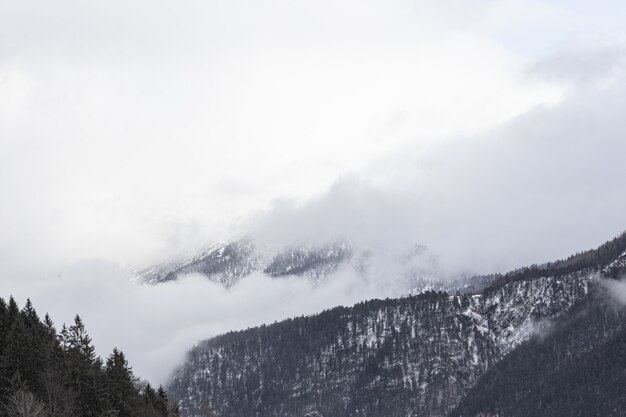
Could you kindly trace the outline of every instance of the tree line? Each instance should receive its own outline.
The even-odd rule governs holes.
[[[623,264],[609,265],[626,252],[626,231],[618,236],[611,240],[606,242],[597,248],[577,253],[564,259],[539,265],[532,265],[528,267],[520,268],[505,274],[497,274],[472,278],[491,281],[491,284],[485,288],[484,292],[488,292],[496,290],[512,282],[535,279],[550,276],[565,276],[574,273],[585,274],[591,272],[600,272],[604,267],[603,275],[612,278],[617,278],[626,273],[626,269]]]
[[[169,401],[166,391],[161,387],[155,389],[148,383],[140,381],[133,373],[123,352],[117,348],[104,360],[97,356],[94,346],[81,318],[77,315],[70,326],[63,325],[58,332],[48,314],[41,320],[29,299],[21,310],[12,296],[7,302],[0,297],[0,417],[179,417],[178,408]]]

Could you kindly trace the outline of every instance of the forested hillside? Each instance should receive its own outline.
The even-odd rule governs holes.
[[[146,383],[141,383],[134,375],[123,353],[116,349],[104,360],[96,356],[94,347],[81,319],[78,315],[70,327],[63,325],[59,333],[48,314],[41,320],[29,300],[21,310],[11,296],[8,303],[0,297],[0,417],[98,417],[102,416],[137,417],[173,417],[179,415],[177,408],[170,403],[164,388],[155,389]]]
[[[584,382],[596,362],[602,370],[622,348],[617,324],[624,313],[597,306],[588,300],[590,290],[602,287],[602,281],[623,273],[626,268],[626,236],[622,235],[597,249],[581,253],[564,260],[523,269],[499,276],[483,277],[481,282],[492,282],[486,288],[470,293],[428,292],[398,299],[372,300],[348,308],[340,307],[309,317],[302,317],[209,339],[192,349],[185,364],[175,375],[169,389],[177,399],[183,416],[201,416],[206,409],[213,409],[220,417],[335,416],[384,417],[441,417],[453,412],[462,399],[488,402],[494,388],[509,387],[505,394],[515,393],[516,379],[498,380],[498,363],[537,373],[536,379],[529,374],[523,375],[529,391],[523,395],[536,404],[540,393],[559,391],[539,390],[541,378],[568,387],[582,402],[594,384],[575,386],[576,382],[563,383],[568,378]],[[525,343],[536,335],[545,335],[548,330],[553,332],[555,358],[543,353],[537,339]],[[490,415],[491,409],[478,409],[471,401],[454,416],[472,417]],[[619,383],[626,368],[621,366],[605,374],[606,380]],[[539,409],[533,408],[531,412],[510,415],[568,415],[564,414],[532,414]],[[502,404],[516,404],[510,397],[503,396]],[[503,413],[492,415],[507,416],[509,409],[502,405]],[[545,358],[556,359],[551,369]],[[607,407],[620,404],[607,401]],[[568,319],[573,316],[589,320]],[[469,409],[476,414],[464,414]]]
[[[186,416],[202,415],[203,409],[213,409],[220,417],[273,416],[445,416],[488,368],[540,327],[543,319],[555,317],[566,311],[587,293],[590,277],[573,276],[567,280],[547,278],[540,280],[515,282],[485,295],[453,295],[433,292],[397,299],[367,301],[350,308],[336,308],[312,317],[303,317],[240,332],[234,332],[208,340],[191,351],[186,364],[176,375],[170,387],[171,392],[179,399],[182,414]]]
[[[626,231],[615,238],[606,242],[597,248],[584,251],[560,260],[540,265],[533,265],[529,267],[522,268],[503,274],[499,274],[491,275],[492,281],[487,290],[505,285],[508,283],[520,280],[534,279],[547,276],[564,276],[575,272],[580,273],[585,273],[600,272],[606,277],[616,278],[622,274],[626,273]]]
[[[504,416],[511,417],[547,417],[626,416],[626,309],[611,302],[609,297],[600,290],[580,304],[567,318],[560,320],[547,332],[536,336],[521,345],[493,367],[482,377],[450,416],[456,417]]]

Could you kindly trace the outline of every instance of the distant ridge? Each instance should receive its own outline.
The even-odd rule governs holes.
[[[577,272],[582,272],[602,269],[605,276],[615,278],[626,272],[626,232],[623,233],[611,240],[606,242],[597,248],[585,251],[572,255],[565,259],[547,263],[540,265],[534,265],[522,268],[503,274],[486,275],[485,278],[491,278],[492,283],[486,287],[486,292],[518,280],[532,279],[544,276],[553,276],[557,277]]]

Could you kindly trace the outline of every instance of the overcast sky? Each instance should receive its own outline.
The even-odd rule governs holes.
[[[444,0],[432,1],[137,1],[1,0],[0,11],[0,296],[38,294],[40,305],[65,319],[77,311],[90,316],[103,343],[128,345],[134,355],[151,347],[130,341],[132,326],[120,334],[105,329],[106,317],[88,300],[104,293],[106,305],[127,302],[101,280],[116,282],[126,268],[155,262],[249,230],[262,230],[272,239],[320,240],[346,236],[364,242],[427,244],[451,272],[463,270],[486,272],[551,260],[599,244],[626,229],[626,116],[626,4],[621,1]],[[216,316],[183,338],[186,343],[204,333],[227,330],[377,294],[374,290],[332,298],[321,291],[305,309],[294,293],[306,298],[310,288],[277,288],[266,304],[250,304],[245,295],[256,292],[245,286],[229,297],[212,287],[199,292],[196,280],[175,289],[177,300],[198,293],[248,306],[240,321],[227,324]],[[155,316],[152,297],[168,298],[121,285],[138,309]],[[138,371],[163,379],[153,366],[171,353],[149,337],[156,352]],[[217,310],[187,311],[178,316],[170,308],[172,330],[193,315],[212,315]],[[96,275],[68,297],[49,300],[90,275]],[[59,274],[71,277],[57,285],[51,280]],[[278,309],[269,308],[287,299],[296,300]]]

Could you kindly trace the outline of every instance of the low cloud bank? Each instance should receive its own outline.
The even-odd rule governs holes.
[[[112,264],[97,262],[86,262],[69,269],[59,277],[42,281],[21,281],[10,284],[11,291],[21,305],[29,297],[41,315],[48,311],[59,327],[63,322],[70,323],[77,312],[83,318],[100,355],[105,356],[116,346],[126,353],[136,374],[156,383],[165,383],[172,370],[183,361],[186,351],[199,341],[218,334],[300,315],[312,314],[339,305],[351,305],[364,299],[399,296],[402,288],[392,279],[385,279],[379,275],[371,276],[356,273],[350,266],[340,269],[333,278],[317,286],[298,278],[269,278],[259,272],[247,277],[228,290],[198,274],[185,276],[176,281],[152,286],[132,283],[126,272]]]

